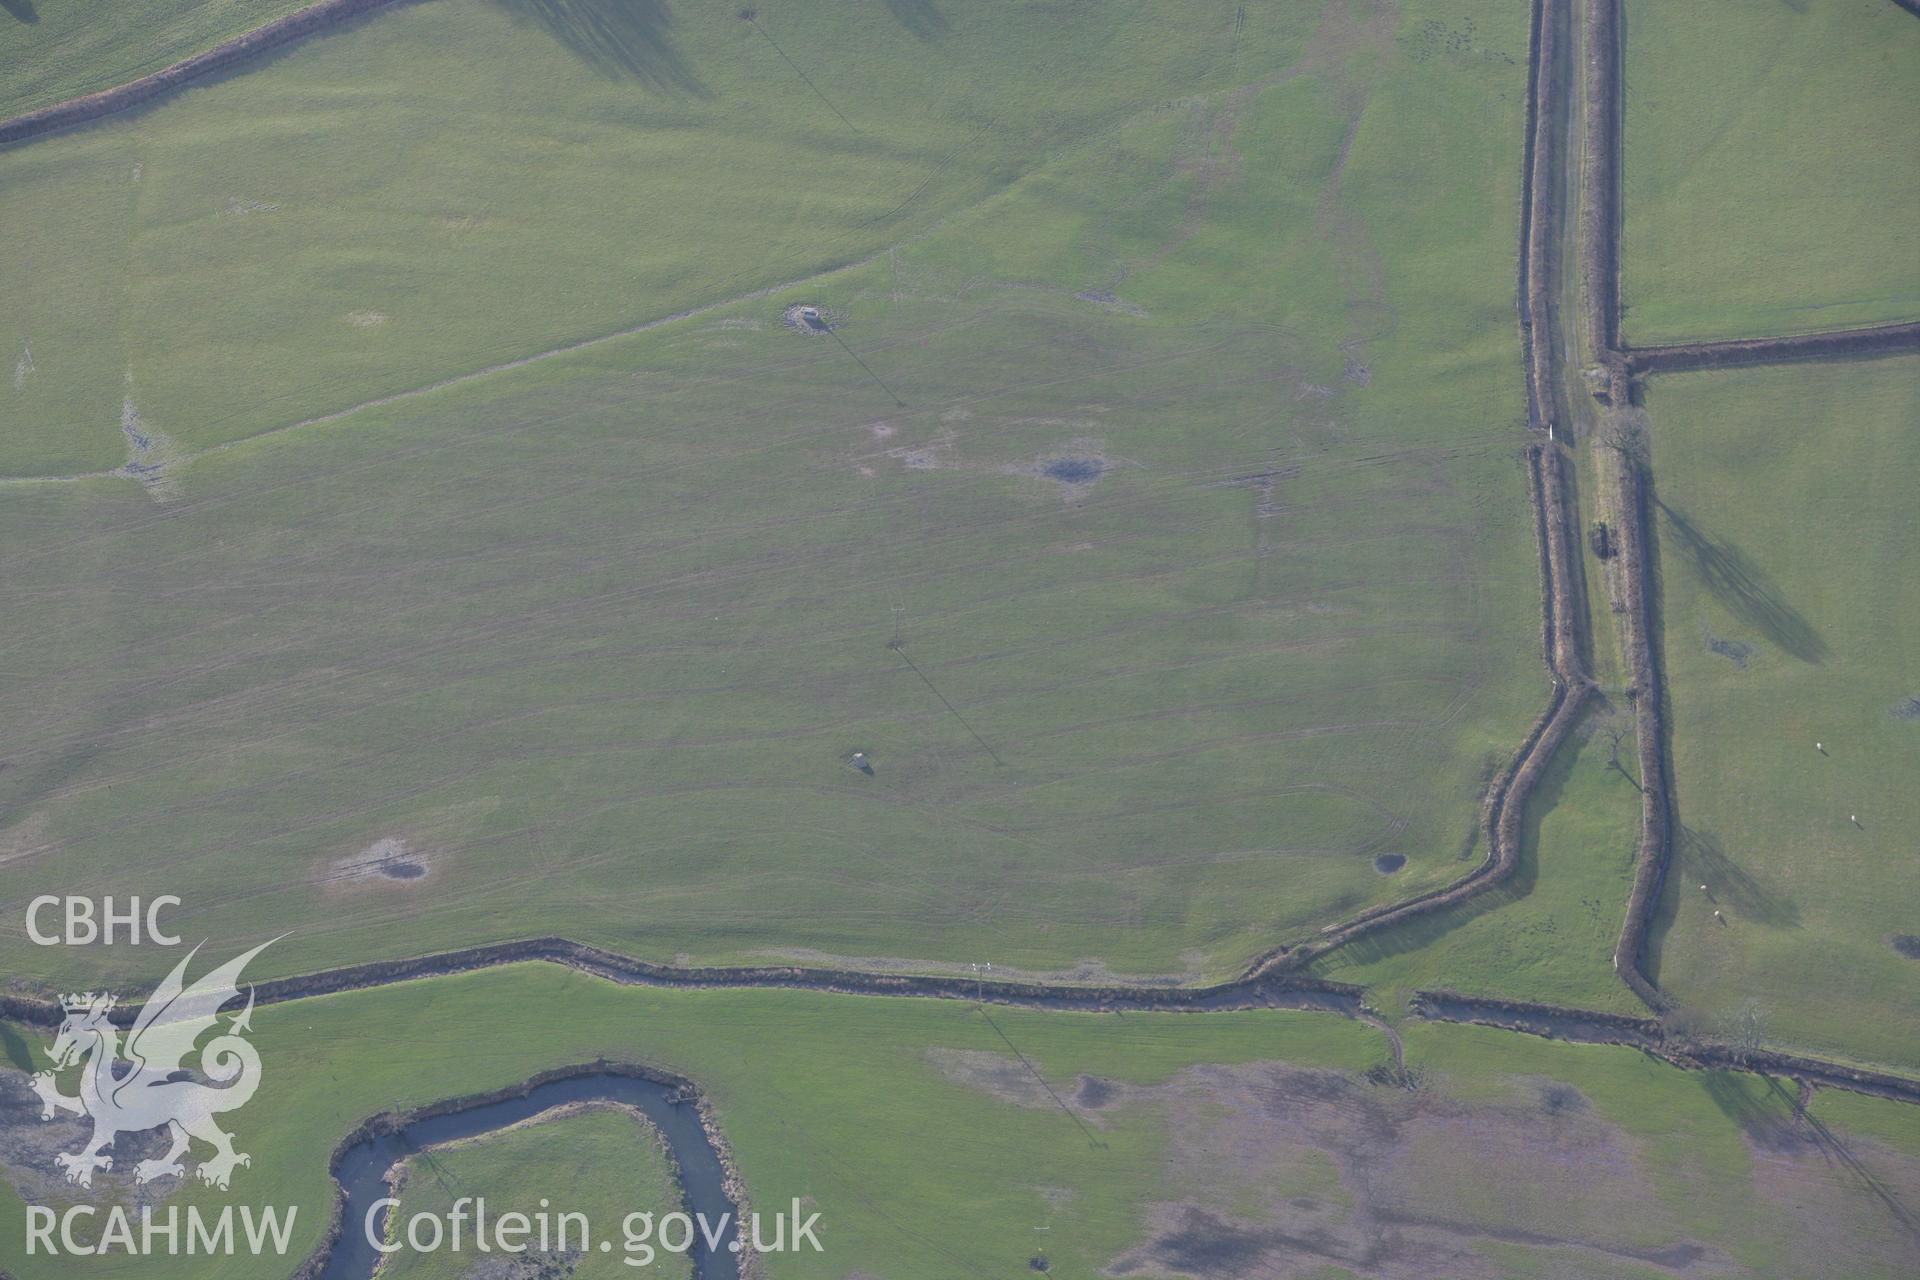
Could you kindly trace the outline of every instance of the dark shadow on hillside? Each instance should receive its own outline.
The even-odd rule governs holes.
[[[1713,540],[1680,511],[1655,498],[1663,529],[1712,595],[1738,619],[1755,629],[1787,654],[1807,663],[1823,663],[1829,655],[1829,648],[1808,619],[1789,604],[1778,587],[1743,550],[1731,544]]]
[[[1920,1240],[1920,1217],[1902,1201],[1898,1191],[1873,1172],[1833,1129],[1802,1106],[1780,1079],[1765,1074],[1758,1077],[1766,1089],[1760,1097],[1750,1090],[1747,1077],[1717,1070],[1704,1073],[1704,1088],[1718,1107],[1756,1146],[1781,1153],[1812,1148],[1828,1166],[1840,1175],[1840,1185],[1852,1184],[1875,1197],[1906,1235]],[[1812,1097],[1803,1084],[1802,1097]]]
[[[1674,850],[1682,892],[1701,893],[1699,885],[1707,885],[1706,895],[1741,919],[1778,928],[1797,927],[1800,919],[1796,904],[1766,888],[1728,854],[1718,838],[1711,833],[1676,823]]]
[[[1891,1216],[1909,1236],[1920,1239],[1920,1216],[1906,1206],[1896,1191],[1873,1173],[1832,1129],[1810,1113],[1802,1119],[1829,1166],[1837,1165],[1879,1200]]]
[[[15,20],[25,24],[36,24],[40,19],[32,0],[0,0],[0,8],[4,8]]]
[[[536,23],[601,75],[613,80],[632,80],[656,92],[707,98],[713,96],[698,77],[691,62],[680,52],[671,33],[676,22],[666,0],[493,0],[511,14]]]
[[[919,39],[930,42],[938,39],[950,30],[950,23],[940,12],[932,0],[885,0],[887,9],[894,19]]]
[[[1773,1151],[1792,1149],[1803,1141],[1795,1131],[1798,1110],[1795,1097],[1773,1078],[1715,1069],[1703,1073],[1702,1086],[1717,1108],[1756,1146]],[[1756,1093],[1751,1087],[1757,1082],[1763,1086],[1763,1091]]]

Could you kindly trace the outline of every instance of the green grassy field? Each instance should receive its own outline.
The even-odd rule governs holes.
[[[1818,331],[1920,317],[1920,236],[1907,212],[1920,202],[1920,155],[1910,144],[1910,106],[1920,92],[1920,20],[1886,0],[1792,0],[1788,3],[1677,5],[1627,0],[1622,272],[1623,336],[1631,343],[1747,337]]]
[[[0,474],[69,473],[120,463],[122,401],[188,447],[229,440],[872,258],[1027,179],[1142,119],[1177,130],[1221,109],[1208,99],[1294,68],[1338,71],[1363,49],[1340,38],[1308,54],[1316,8],[1271,3],[1236,25],[1234,4],[1123,3],[1084,9],[1066,22],[1050,9],[1004,2],[953,13],[935,38],[868,5],[764,6],[755,26],[738,20],[735,7],[507,0],[401,5],[133,116],[0,152],[0,217],[23,234],[1,270],[10,350],[31,348],[33,372],[14,393]],[[1171,177],[1163,168],[1111,193],[1126,203]],[[1079,263],[1091,288],[1118,262],[1096,257]]]
[[[231,1123],[254,1158],[232,1195],[254,1204],[300,1204],[294,1253],[312,1245],[326,1200],[325,1151],[369,1112],[507,1084],[548,1066],[597,1058],[640,1059],[696,1078],[714,1101],[752,1197],[767,1206],[800,1196],[820,1211],[824,1253],[771,1258],[778,1280],[888,1273],[944,1278],[1023,1273],[1042,1225],[1052,1275],[1085,1280],[1131,1261],[1139,1274],[1178,1274],[1200,1248],[1235,1248],[1245,1260],[1299,1258],[1303,1235],[1328,1269],[1439,1266],[1449,1275],[1621,1277],[1671,1275],[1681,1259],[1731,1277],[1813,1274],[1842,1257],[1850,1277],[1899,1276],[1912,1242],[1864,1179],[1900,1202],[1920,1196],[1920,1133],[1913,1108],[1819,1094],[1811,1114],[1829,1127],[1825,1138],[1787,1132],[1791,1103],[1757,1079],[1678,1072],[1623,1049],[1571,1047],[1483,1029],[1413,1025],[1408,1058],[1426,1083],[1415,1093],[1360,1078],[1385,1057],[1385,1042],[1372,1029],[1325,1014],[1126,1015],[1046,1014],[948,1003],[782,993],[666,992],[621,988],[540,965],[262,1008],[255,1016],[266,1090]],[[286,1264],[143,1259],[138,1275],[245,1277],[285,1274]],[[12,1233],[0,1237],[0,1263],[24,1280],[71,1273],[23,1256]],[[518,1167],[523,1186],[549,1170],[573,1186],[572,1165],[557,1158]],[[125,1257],[89,1260],[90,1275],[135,1274]],[[8,1036],[8,1055],[20,1066],[38,1036]],[[1009,1048],[1009,1041],[1060,1099],[1058,1105]],[[11,1108],[10,1125],[39,1125],[26,1108]]]
[[[1920,823],[1920,723],[1908,706],[1920,689],[1911,642],[1920,612],[1911,566],[1920,550],[1911,501],[1918,482],[1913,441],[1920,424],[1920,361],[1910,359],[1659,377],[1649,393],[1659,509],[1656,525],[1679,837],[1654,954],[1659,984],[1715,1027],[1730,1028],[1753,1000],[1768,1038],[1792,1046],[1912,1068],[1920,1061],[1916,962],[1895,952],[1893,937],[1920,933],[1912,833]]]
[[[683,1211],[678,1178],[658,1130],[639,1112],[606,1104],[545,1113],[517,1126],[430,1150],[406,1161],[392,1223],[423,1213],[448,1222],[460,1198],[484,1198],[489,1220],[514,1211],[537,1223],[542,1200],[548,1200],[550,1215],[559,1208],[553,1197],[564,1191],[566,1212],[582,1214],[602,1232],[616,1232],[631,1213],[662,1216]],[[465,1251],[420,1252],[407,1245],[401,1228],[390,1227],[388,1241],[402,1245],[381,1270],[382,1280],[458,1280],[488,1260],[477,1258],[469,1236]],[[621,1254],[587,1251],[565,1260],[556,1248],[541,1260],[555,1267],[571,1265],[565,1274],[573,1280],[604,1280],[635,1274]],[[658,1252],[643,1273],[650,1277],[678,1280],[692,1274],[687,1256]],[[577,1249],[578,1228],[570,1226],[569,1249]]]
[[[1612,732],[1622,733],[1618,757],[1627,770],[1635,768],[1631,721],[1617,709],[1596,706],[1577,737],[1558,756],[1529,807],[1518,868],[1506,884],[1462,907],[1357,940],[1318,963],[1314,971],[1336,980],[1364,985],[1374,1006],[1395,1009],[1417,988],[1445,988],[1472,994],[1640,1014],[1643,1007],[1612,971],[1612,951],[1621,927],[1639,829],[1640,803],[1631,779],[1613,766]]]
[[[168,924],[221,956],[283,932],[250,978],[548,933],[675,964],[789,962],[1088,981],[1203,982],[1367,907],[1454,879],[1477,860],[1480,794],[1547,700],[1513,297],[1528,10],[1523,0],[765,5],[435,0],[395,8],[129,115],[0,152],[0,375],[0,861],[8,904],[43,893],[183,898]],[[247,1203],[300,1205],[293,1258],[321,1238],[330,1149],[364,1118],[607,1058],[687,1075],[711,1099],[755,1205],[818,1208],[828,1252],[773,1259],[771,1280],[921,1277],[1259,1274],[1581,1278],[1910,1274],[1920,1191],[1920,1109],[1825,1092],[1797,1119],[1791,1085],[1405,1016],[1418,986],[1635,1011],[1610,967],[1637,830],[1636,756],[1623,712],[1598,707],[1530,803],[1517,875],[1484,900],[1334,952],[1316,972],[1359,984],[1405,1037],[1408,1089],[1378,1028],[1326,1014],[1078,1015],[795,992],[638,990],[532,964],[257,1009],[265,1091],[237,1117]],[[1664,645],[1680,840],[1649,963],[1693,1028],[1914,1069],[1913,874],[1920,679],[1910,666],[1918,361],[1659,377],[1650,392]],[[1686,19],[1629,2],[1625,328],[1632,341],[1816,329],[1920,314],[1910,235],[1887,218],[1920,192],[1902,124],[1920,27],[1890,4],[1816,0]],[[466,1193],[526,1201],[559,1187],[600,1222],[675,1198],[660,1151],[628,1115],[593,1109],[417,1159],[407,1211]],[[110,21],[59,0],[0,0],[0,61],[15,110],[133,76],[293,7],[161,0]],[[19,1073],[43,1066],[45,1033],[0,1027],[0,1222],[72,1197],[50,1162],[82,1125],[41,1126]],[[0,913],[0,967],[11,993],[109,986],[132,996],[178,958],[161,948],[38,947],[17,908]],[[101,1258],[90,1275],[283,1276],[294,1261]],[[71,1275],[5,1230],[0,1274]],[[579,1274],[630,1274],[617,1256],[589,1256]],[[1619,683],[1601,614],[1599,677]]]
[[[1095,974],[1224,976],[1281,937],[1456,874],[1472,843],[1480,783],[1515,746],[1547,693],[1537,658],[1537,585],[1523,485],[1509,277],[1524,33],[1490,4],[1478,31],[1443,39],[1416,7],[1393,28],[1332,16],[1304,43],[1240,43],[1234,92],[1189,95],[1125,116],[931,233],[785,293],[738,302],[563,357],[213,453],[193,453],[233,433],[149,408],[147,373],[106,384],[138,413],[113,434],[157,475],[0,488],[0,533],[16,553],[5,581],[4,848],[19,891],[178,893],[192,937],[293,936],[262,958],[272,972],[554,932],[660,960],[822,959]],[[142,120],[0,157],[66,172],[61,148],[129,146],[301,72],[294,57]],[[69,983],[150,978],[160,958],[122,948],[51,956],[0,920],[0,948],[17,975]],[[406,46],[406,29],[374,25],[312,47],[329,78]],[[685,221],[678,235],[713,260],[745,231]],[[245,402],[217,363],[177,369],[203,396]],[[784,327],[783,306],[826,306],[833,339]],[[358,148],[308,178],[351,190]],[[1103,468],[1086,484],[1043,475],[1060,461]],[[647,181],[696,181],[691,165]]]
[[[0,0],[0,63],[7,71],[0,83],[0,118],[10,117],[142,77],[302,7],[312,0],[133,0],[113,6],[111,13],[85,0]]]

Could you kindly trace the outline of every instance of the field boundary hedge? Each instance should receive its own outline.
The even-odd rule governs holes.
[[[1553,78],[1556,74],[1559,0],[1533,0],[1520,212],[1518,306],[1523,362],[1525,370],[1529,427],[1545,427],[1552,417],[1551,354],[1556,343],[1553,305],[1555,246],[1550,241],[1557,238],[1556,204],[1552,197],[1557,165]]]
[[[1620,0],[1586,0],[1583,97],[1585,151],[1582,174],[1581,269],[1592,356],[1606,379],[1596,397],[1622,411],[1636,399],[1635,379],[1649,374],[1817,359],[1853,359],[1920,350],[1920,322],[1905,322],[1802,335],[1629,347],[1619,341],[1619,279],[1621,101],[1624,89],[1620,43]],[[1626,602],[1624,634],[1642,789],[1642,827],[1626,914],[1613,956],[1615,972],[1651,1010],[1664,1011],[1672,1004],[1642,967],[1648,932],[1670,865],[1673,822],[1662,676],[1650,584],[1652,571],[1651,468],[1632,442],[1615,442],[1608,450],[1618,459],[1612,469],[1621,520],[1619,566]],[[1895,0],[1919,14],[1920,0]]]
[[[1544,659],[1554,686],[1548,705],[1486,792],[1479,824],[1488,845],[1487,856],[1471,871],[1455,881],[1395,902],[1382,904],[1324,929],[1310,941],[1273,948],[1253,964],[1248,976],[1257,977],[1295,969],[1365,934],[1460,904],[1501,884],[1517,866],[1526,805],[1552,758],[1579,719],[1588,699],[1597,691],[1582,657],[1584,629],[1577,622],[1573,551],[1560,450],[1546,442],[1535,442],[1525,451],[1530,494],[1542,562]]]
[[[1575,1043],[1620,1045],[1640,1049],[1674,1066],[1694,1070],[1732,1070],[1784,1076],[1800,1081],[1910,1103],[1920,1103],[1920,1079],[1761,1049],[1755,1049],[1670,1034],[1658,1021],[1635,1016],[1531,1002],[1471,996],[1441,988],[1414,992],[1408,1007],[1425,1020],[1486,1026]]]
[[[1671,815],[1667,777],[1665,726],[1659,664],[1654,644],[1652,605],[1648,591],[1651,570],[1649,548],[1650,527],[1645,478],[1640,461],[1623,449],[1613,451],[1618,461],[1619,560],[1626,600],[1623,622],[1631,684],[1627,692],[1635,722],[1642,805],[1641,834],[1625,918],[1613,957],[1615,972],[1652,1010],[1663,1010],[1668,1002],[1640,966],[1649,925],[1665,879],[1671,852]]]
[[[1061,1010],[1152,1012],[1296,1007],[1351,1013],[1361,1008],[1361,987],[1312,977],[1252,975],[1204,987],[1086,986],[977,979],[955,975],[883,974],[850,969],[822,969],[786,966],[742,967],[683,967],[658,965],[564,938],[542,937],[326,970],[265,981],[254,987],[256,1003],[266,1005],[532,961],[551,962],[624,985],[695,989],[793,989],[852,995],[942,998]],[[64,1017],[59,1001],[0,995],[0,1016],[25,1024],[55,1027]],[[123,1005],[113,1010],[113,1021],[128,1026],[138,1015],[140,1005]]]
[[[1817,359],[1847,359],[1920,351],[1920,322],[1906,322],[1794,336],[1659,345],[1623,349],[1620,353],[1633,375]]]
[[[179,89],[194,81],[263,53],[284,46],[400,0],[322,0],[133,81],[47,106],[0,121],[0,147],[121,112]]]
[[[1584,143],[1582,161],[1581,271],[1589,342],[1598,360],[1609,367],[1618,357],[1618,282],[1620,99],[1619,0],[1585,0],[1582,97]]]

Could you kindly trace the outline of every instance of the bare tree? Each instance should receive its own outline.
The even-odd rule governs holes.
[[[1599,446],[1619,452],[1627,461],[1643,464],[1647,461],[1649,450],[1647,419],[1644,409],[1623,405],[1604,414],[1597,436]]]
[[[1751,1060],[1763,1047],[1765,1038],[1762,1012],[1758,1000],[1749,996],[1742,1004],[1736,1018],[1734,1033],[1735,1048],[1743,1060]]]
[[[1610,710],[1598,723],[1598,731],[1608,744],[1609,754],[1608,767],[1618,772],[1637,790],[1641,789],[1640,784],[1627,769],[1621,759],[1622,745],[1634,731],[1634,723],[1630,717],[1615,710]]]

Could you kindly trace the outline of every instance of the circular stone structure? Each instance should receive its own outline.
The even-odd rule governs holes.
[[[800,333],[816,336],[829,333],[838,322],[838,317],[816,304],[795,304],[785,309],[782,318],[785,326]]]

